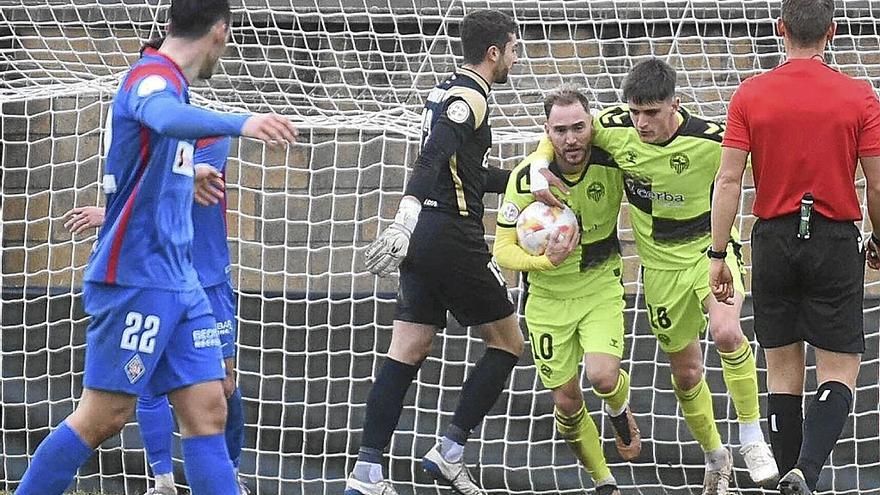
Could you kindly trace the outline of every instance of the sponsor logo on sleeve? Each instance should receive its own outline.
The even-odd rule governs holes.
[[[164,77],[154,74],[146,77],[137,85],[137,97],[145,97],[157,92],[164,90],[167,86],[167,82]]]
[[[462,123],[466,122],[471,113],[470,108],[466,102],[462,100],[457,100],[450,104],[446,109],[447,117],[453,122],[458,123]]]
[[[520,213],[519,209],[514,203],[510,202],[505,202],[501,208],[501,216],[504,221],[508,223],[515,223]]]

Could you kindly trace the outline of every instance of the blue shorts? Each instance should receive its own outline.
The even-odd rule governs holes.
[[[234,357],[236,353],[237,321],[236,320],[236,301],[234,292],[231,282],[227,282],[204,288],[212,309],[220,339],[222,355],[224,359]]]
[[[86,335],[86,348],[83,384],[85,388],[136,395],[159,395],[194,384],[224,378],[219,336],[207,297],[201,288],[180,292],[157,289],[126,287],[90,282],[85,282],[83,289],[83,298],[86,312],[92,317]]]

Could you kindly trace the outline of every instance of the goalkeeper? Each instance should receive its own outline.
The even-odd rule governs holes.
[[[698,337],[707,329],[706,312],[713,339],[721,357],[723,376],[737,413],[741,451],[753,481],[764,486],[773,483],[778,476],[778,469],[761,431],[755,359],[748,341],[743,334],[739,320],[744,294],[741,263],[735,232],[731,233],[723,254],[735,274],[736,293],[731,306],[718,302],[711,295],[708,285],[710,234],[710,207],[712,187],[720,162],[723,125],[691,115],[682,108],[675,94],[676,71],[664,62],[655,58],[640,63],[631,70],[623,84],[623,98],[628,104],[608,108],[594,118],[592,143],[609,151],[622,169],[638,253],[643,267],[644,292],[652,330],[670,360],[673,388],[688,427],[704,452],[706,462],[703,495],[727,494],[732,468],[731,455],[723,445],[715,421],[711,394],[703,374],[703,358]],[[530,173],[532,188],[536,196],[548,201],[545,176],[534,165]],[[553,147],[544,139],[532,159],[548,162],[553,156]]]
[[[605,151],[590,145],[592,128],[588,99],[574,87],[565,85],[545,97],[546,130],[554,149],[556,158],[549,168],[572,192],[564,200],[576,215],[581,228],[567,239],[558,240],[553,233],[544,255],[531,256],[517,245],[516,220],[521,211],[535,200],[529,190],[530,159],[526,159],[514,169],[508,182],[503,204],[498,214],[494,254],[500,266],[529,273],[529,290],[525,313],[535,363],[544,386],[552,390],[557,430],[594,479],[597,495],[619,495],[616,482],[606,463],[597,427],[586,409],[580,384],[578,369],[582,357],[595,394],[603,399],[615,431],[617,449],[624,460],[634,460],[641,450],[640,434],[628,404],[629,376],[620,366],[624,343],[622,264],[616,226],[623,190],[622,175],[616,163]]]
[[[382,472],[383,456],[399,420],[406,392],[431,348],[435,333],[446,325],[448,310],[461,325],[477,327],[487,348],[462,387],[459,405],[438,444],[423,457],[422,464],[427,473],[464,495],[480,495],[484,493],[470,475],[462,456],[469,437],[502,393],[508,377],[519,359],[524,343],[506,286],[484,240],[483,199],[484,192],[502,192],[510,172],[488,166],[486,160],[492,141],[487,98],[492,85],[507,82],[509,72],[517,60],[517,25],[508,15],[496,10],[479,10],[468,14],[461,23],[461,44],[465,64],[428,94],[424,112],[422,149],[392,225],[385,229],[366,250],[365,264],[371,272],[385,277],[400,268],[399,290],[389,354],[377,376],[367,402],[362,441],[356,463],[346,485],[345,495],[393,495],[397,493]]]

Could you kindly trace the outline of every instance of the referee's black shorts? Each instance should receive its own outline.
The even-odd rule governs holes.
[[[827,219],[813,211],[811,223],[811,237],[807,240],[797,239],[799,215],[794,214],[767,220],[758,220],[752,232],[752,288],[756,338],[763,348],[774,348],[804,341],[820,349],[844,353],[862,353],[865,349],[862,306],[864,293],[865,256],[860,230],[851,222],[838,222]]]
[[[503,276],[492,258],[485,241],[481,220],[476,221],[451,215],[446,213],[424,209],[412,236],[407,256],[400,268],[399,287],[395,320],[445,327],[447,309],[462,326],[480,325],[502,319],[512,314],[514,310]]]

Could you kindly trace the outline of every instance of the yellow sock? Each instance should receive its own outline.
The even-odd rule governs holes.
[[[704,452],[711,452],[721,447],[721,441],[715,421],[711,394],[704,377],[692,390],[680,390],[673,379],[672,382],[675,393],[682,410],[686,423],[694,438],[698,441]]]
[[[573,452],[590,474],[594,481],[600,481],[612,475],[607,465],[596,425],[584,405],[580,410],[572,416],[565,416],[557,409],[555,410],[556,428]]]
[[[630,383],[630,377],[625,370],[620,369],[617,383],[614,389],[607,393],[602,393],[594,389],[594,394],[603,400],[611,412],[617,414],[611,414],[615,416],[619,415],[622,410],[627,403],[629,395]]]
[[[748,341],[744,340],[739,349],[729,353],[719,352],[722,362],[723,375],[729,393],[733,401],[738,421],[742,423],[750,423],[758,421],[760,417],[757,376],[755,359]]]

